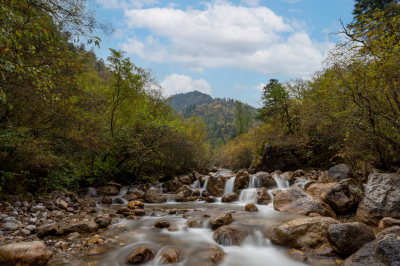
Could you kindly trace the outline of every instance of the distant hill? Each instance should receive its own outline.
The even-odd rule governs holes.
[[[211,96],[197,91],[174,95],[168,99],[171,105],[177,112],[181,113],[184,117],[189,118],[194,115],[202,119],[207,128],[209,140],[214,147],[226,143],[237,135],[237,126],[235,126],[235,119],[236,107],[238,103],[246,107],[249,111],[252,118],[256,112],[256,109],[248,105],[232,99],[218,98],[213,99]],[[254,124],[254,120],[250,119],[250,124]]]
[[[197,91],[196,91],[191,92],[178,94],[171,96],[168,100],[170,105],[178,112],[180,112],[186,108],[191,105],[199,105],[207,103],[212,103],[213,99],[210,95],[202,93]]]

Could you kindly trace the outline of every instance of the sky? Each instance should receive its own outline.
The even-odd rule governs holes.
[[[106,59],[109,54],[109,48],[122,49],[135,65],[151,70],[156,80],[162,87],[164,96],[196,90],[209,94],[214,97],[229,98],[240,100],[256,107],[261,105],[261,95],[263,87],[272,77],[286,82],[296,78],[310,79],[316,71],[321,70],[328,51],[334,47],[341,37],[335,33],[341,30],[341,19],[346,25],[352,20],[353,0],[206,0],[202,1],[186,0],[92,0],[90,9],[94,10],[98,21],[112,25],[113,32],[102,36],[100,47],[95,49],[97,56]]]

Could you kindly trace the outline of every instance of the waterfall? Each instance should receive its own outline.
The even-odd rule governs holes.
[[[209,176],[207,176],[202,188],[202,189],[201,193],[203,191],[207,191],[207,187]]]
[[[279,174],[274,174],[272,175],[279,189],[285,189],[290,187],[290,186],[289,182],[283,179],[282,178]]]
[[[232,177],[225,182],[224,193],[224,195],[234,192],[234,185],[236,177],[237,176],[234,176]]]
[[[239,201],[245,203],[252,202],[256,203],[257,199],[257,188],[249,188],[247,189],[243,189],[240,194],[239,199]]]
[[[261,187],[260,184],[259,178],[258,175],[251,175],[249,178],[249,188],[257,188]]]
[[[201,188],[200,181],[199,180],[195,180],[195,181],[192,186],[193,189],[200,189]]]

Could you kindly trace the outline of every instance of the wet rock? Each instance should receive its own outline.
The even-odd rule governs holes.
[[[341,164],[334,166],[329,169],[327,177],[330,182],[339,182],[342,180],[349,178],[351,174],[351,172],[348,166],[344,164]]]
[[[171,225],[170,224],[168,221],[164,220],[160,221],[157,221],[154,225],[155,228],[164,229],[162,228],[167,228]]]
[[[282,224],[278,226],[273,228],[271,234],[270,238],[272,242],[279,245],[291,247],[296,248],[314,248],[319,246],[325,243],[328,243],[328,239],[326,238],[326,234],[330,225],[338,223],[336,220],[330,217],[312,217],[308,218],[297,218]]]
[[[222,226],[218,228],[215,232],[213,236],[214,241],[219,244],[222,245],[229,246],[236,245],[240,245],[243,241],[250,233],[248,230],[240,226],[236,225],[225,225],[227,226]]]
[[[280,211],[300,214],[307,215],[311,213],[317,213],[323,216],[328,216],[336,218],[336,215],[330,207],[325,203],[317,200],[312,197],[299,188],[293,188],[282,191],[274,197],[273,201],[274,209]]]
[[[163,264],[172,264],[179,263],[181,260],[182,255],[181,254],[180,250],[176,248],[165,248],[161,253],[161,257],[160,262]]]
[[[319,256],[332,257],[336,255],[335,251],[329,243],[324,243],[326,244],[323,244],[319,247],[313,250],[313,254],[317,256]]]
[[[154,251],[149,247],[145,246],[141,246],[141,247],[136,248],[129,256],[127,260],[127,264],[140,264],[145,263],[152,260],[155,256]]]
[[[377,225],[380,220],[385,217],[400,218],[400,175],[396,174],[384,174],[377,173],[369,175],[367,184],[365,186],[365,190],[364,195],[358,207],[356,214],[356,220],[373,225]]]
[[[271,198],[269,194],[267,189],[264,187],[260,188],[257,188],[257,197],[256,195],[257,204],[264,205],[266,205],[270,203],[271,202]]]
[[[231,213],[226,213],[215,217],[210,220],[210,225],[211,229],[215,230],[220,227],[232,223],[233,219]]]
[[[175,232],[180,230],[179,229],[178,227],[174,225],[170,225],[167,230],[171,232]]]
[[[45,243],[38,241],[34,241],[32,242],[22,242],[9,244],[0,246],[0,265],[7,266],[19,265],[34,266],[46,265],[52,255],[52,252],[46,249]]]
[[[174,177],[174,178],[166,182],[162,185],[163,191],[167,192],[171,192],[174,193],[180,188],[181,184],[178,177]]]
[[[63,235],[67,235],[73,232],[77,232],[81,234],[84,233],[89,233],[97,231],[98,227],[98,224],[93,221],[80,221],[78,222],[62,224],[60,227],[60,231],[59,229],[58,234]]]
[[[214,203],[216,200],[216,198],[212,196],[207,196],[209,197],[204,197],[204,200],[208,203]]]
[[[18,229],[19,227],[17,223],[11,222],[7,222],[3,224],[1,228],[3,229],[1,230],[8,231],[14,231]]]
[[[288,253],[294,260],[298,261],[303,262],[307,261],[307,256],[304,252],[297,249],[292,249],[294,248],[290,249]]]
[[[258,212],[258,210],[256,206],[253,202],[249,202],[251,203],[247,203],[245,206],[245,210],[249,212]]]
[[[238,194],[236,192],[232,192],[232,193],[227,194],[222,197],[221,201],[225,203],[229,203],[237,200],[238,198]]]
[[[144,196],[145,192],[141,190],[133,189],[134,190],[129,190],[127,194],[122,197],[129,201],[144,199]]]
[[[400,236],[400,226],[394,226],[387,228],[383,230],[376,235],[376,238],[381,238],[387,235],[392,234]]]
[[[281,192],[283,191],[280,189],[276,189],[274,190],[270,193],[274,196],[272,197],[276,197],[276,195],[277,195]]]
[[[203,248],[205,249],[201,249],[198,251],[203,262],[204,261],[208,261],[217,264],[221,263],[224,259],[226,255],[224,251],[217,246],[215,245],[211,246],[210,246]]]
[[[183,191],[182,191],[178,193],[177,192],[175,199],[176,202],[184,202],[185,200],[185,196]]]
[[[107,186],[102,186],[97,188],[97,195],[103,195],[114,196],[119,194],[120,187],[119,187],[115,185],[105,185]]]
[[[112,204],[112,198],[109,196],[104,196],[102,199],[102,203],[105,204]]]
[[[396,226],[400,226],[400,219],[396,219],[389,217],[384,217],[386,218],[382,218],[378,225],[379,230],[382,230],[389,227]]]
[[[55,223],[50,223],[52,224],[48,224],[38,227],[36,231],[38,237],[53,236],[58,234],[57,233],[59,230],[59,224]]]
[[[95,221],[99,228],[105,228],[109,225],[110,225],[112,220],[111,217],[103,216],[97,216],[95,219]]]
[[[187,224],[188,227],[193,228],[197,228],[201,227],[202,223],[203,222],[196,219],[189,219],[186,224]]]
[[[276,187],[277,185],[275,180],[271,174],[267,172],[257,172],[254,176],[258,181],[258,185],[261,187],[269,188]]]
[[[219,175],[214,175],[216,176],[210,176],[207,183],[207,191],[208,191],[210,195],[217,197],[222,196],[224,191],[224,188],[227,177]]]
[[[113,200],[112,203],[115,204],[124,204],[125,202],[123,198],[117,198]]]
[[[162,203],[167,201],[167,198],[160,190],[156,189],[148,189],[145,193],[145,200],[150,203]]]
[[[145,210],[143,209],[134,209],[133,212],[134,215],[137,216],[144,216],[145,214]]]
[[[373,231],[367,225],[357,222],[352,223],[332,224],[329,227],[327,234],[327,237],[334,250],[338,253],[344,255],[350,255],[358,250],[365,244],[375,239],[375,235]]]
[[[179,179],[182,184],[188,185],[192,184],[193,180],[192,179],[189,175],[183,175],[185,176],[180,176]]]
[[[191,201],[195,201],[199,199],[199,196],[190,196],[186,198],[186,201],[191,202]]]
[[[352,210],[357,207],[362,194],[362,189],[363,191],[362,185],[358,183],[355,179],[344,179],[330,188],[326,193],[322,195],[323,200],[330,205],[333,210],[337,213],[342,214]]]
[[[130,209],[142,209],[144,208],[144,204],[143,202],[138,200],[136,200],[128,202],[127,207]]]
[[[234,184],[234,191],[237,191],[243,189],[248,188],[249,182],[249,175],[247,171],[245,171],[241,170],[237,172]]]
[[[200,190],[196,189],[195,188],[192,192],[192,196],[200,196],[198,197],[202,196],[200,194]]]

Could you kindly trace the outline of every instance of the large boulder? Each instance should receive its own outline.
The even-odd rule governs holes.
[[[400,218],[400,174],[386,174],[376,173],[369,175],[367,184],[365,186],[365,190],[364,195],[358,207],[356,214],[356,220],[373,225],[377,225],[381,219],[385,217]]]
[[[323,200],[331,206],[331,207],[336,213],[341,214],[348,212],[356,209],[361,198],[363,189],[361,184],[354,179],[344,179],[330,188],[327,192],[322,195]]]
[[[320,201],[322,201],[322,199],[323,195],[327,193],[336,183],[325,183],[313,182],[308,183],[310,184],[306,184],[305,189],[308,194],[312,196],[316,199]]]
[[[103,186],[97,188],[97,195],[107,195],[109,196],[118,195],[120,190],[120,186],[112,184],[107,185]]]
[[[145,198],[144,197],[145,192],[141,190],[135,189],[131,189],[133,190],[129,190],[127,194],[122,197],[126,199],[126,200],[130,201],[137,200]]]
[[[375,235],[372,229],[371,229],[365,224],[357,222],[352,223],[332,224],[329,227],[327,234],[327,237],[331,245],[336,252],[340,254],[348,256],[352,254],[361,248],[365,244],[375,239]]]
[[[201,259],[200,263],[195,265],[216,265],[222,262],[224,259],[226,255],[224,251],[216,245],[212,245],[204,247],[198,250],[197,250],[196,254],[198,254]]]
[[[97,223],[93,221],[78,221],[80,222],[71,223],[67,223],[60,225],[59,232],[58,230],[57,234],[62,235],[67,235],[74,232],[77,232],[81,234],[84,233],[89,233],[97,231],[99,227]]]
[[[348,178],[351,176],[351,172],[348,166],[344,164],[340,164],[332,167],[328,170],[328,174],[327,177],[330,182],[340,182],[340,181]]]
[[[221,201],[225,203],[229,203],[237,200],[239,195],[235,192],[233,192],[228,194],[227,194],[222,197]]]
[[[222,175],[212,175],[214,176],[210,176],[207,183],[207,190],[209,193],[209,194],[213,196],[218,197],[222,196],[224,192],[224,188],[226,180],[230,177]]]
[[[46,265],[52,255],[52,252],[48,250],[43,242],[39,241],[35,241],[31,242],[25,242],[13,243],[1,246],[0,247],[0,265],[7,266],[22,265],[31,266],[37,266]]]
[[[235,181],[234,184],[234,191],[236,191],[247,188],[249,185],[249,175],[247,171],[239,171],[236,175]]]
[[[171,192],[174,193],[179,189],[181,184],[178,177],[174,177],[174,178],[162,184],[163,191],[167,192]]]
[[[229,246],[236,245],[240,245],[243,241],[250,233],[250,231],[238,225],[226,225],[218,228],[215,232],[213,236],[214,241],[219,244],[222,245]]]
[[[270,188],[278,186],[275,180],[271,174],[267,172],[261,172],[258,172],[252,176],[258,181],[256,181],[258,186],[261,187],[262,187]]]
[[[300,214],[307,215],[311,213],[317,213],[323,216],[328,216],[336,218],[336,215],[331,208],[327,204],[316,199],[306,193],[302,189],[298,188],[292,188],[290,189],[284,190],[279,193],[274,197],[273,201],[274,209],[280,211]]]
[[[215,217],[211,218],[210,222],[209,222],[211,229],[215,230],[220,227],[232,223],[233,219],[231,213],[224,213],[226,214],[219,215]]]
[[[376,257],[382,262],[387,265],[394,265],[399,266],[400,264],[400,236],[392,234],[385,236],[377,241],[375,248]]]
[[[184,176],[180,176],[179,179],[179,180],[182,184],[189,185],[193,183],[192,176],[193,175],[182,175]]]
[[[345,260],[343,265],[346,266],[364,266],[368,265],[377,266],[387,266],[383,263],[376,257],[374,248],[375,248],[376,241],[373,241],[366,244],[360,249]]]
[[[278,226],[273,228],[271,234],[270,238],[273,243],[284,246],[295,248],[314,248],[328,242],[326,236],[328,229],[330,225],[338,223],[337,220],[330,217],[312,217],[308,218],[297,218],[282,224]]]
[[[167,197],[158,189],[152,188],[150,189],[148,189],[145,193],[145,200],[150,203],[162,203],[167,201]]]

